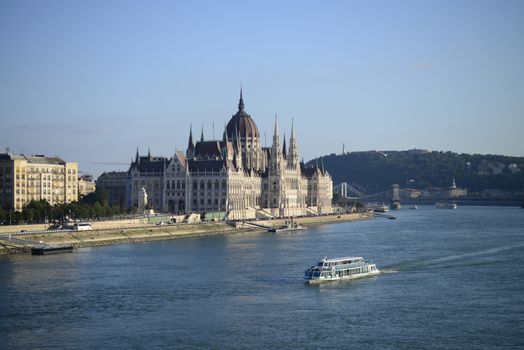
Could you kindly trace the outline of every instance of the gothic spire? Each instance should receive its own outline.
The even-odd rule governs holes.
[[[137,148],[135,160],[135,164],[138,165],[140,160],[139,155],[139,150],[137,146]]]
[[[285,159],[287,157],[286,142],[286,137],[284,132],[283,142],[282,153]]]
[[[279,137],[278,122],[278,118],[276,114],[275,115],[275,123],[274,128],[273,143],[274,147],[276,144],[279,145]]]
[[[295,139],[294,124],[294,118],[292,118],[292,122],[291,131],[290,141],[294,139]]]
[[[299,165],[299,158],[298,149],[294,128],[294,120],[292,119],[291,133],[289,149],[288,158],[288,163],[291,168],[297,168]]]
[[[186,156],[189,158],[193,156],[194,149],[194,145],[192,131],[192,124],[190,124],[190,130],[189,134],[188,147],[186,152]]]
[[[270,161],[274,170],[280,169],[282,161],[282,149],[280,146],[280,140],[278,126],[278,118],[275,114],[275,123],[273,141],[270,158]]]
[[[150,148],[148,146],[148,158],[151,158]]]
[[[252,169],[256,167],[257,166],[257,162],[255,162],[255,149],[254,144],[255,144],[254,140],[254,136],[252,135],[251,136],[250,160],[250,168]]]
[[[202,124],[201,131],[201,136],[200,141],[203,142],[204,142],[204,135],[203,126]]]
[[[190,124],[190,128],[189,139],[188,148],[193,149],[194,147],[193,137],[192,132],[192,124]]]

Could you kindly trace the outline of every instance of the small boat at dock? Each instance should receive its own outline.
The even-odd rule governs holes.
[[[274,233],[288,231],[300,230],[304,230],[307,228],[300,226],[297,222],[293,221],[286,221],[283,226],[269,228],[267,232],[272,232]]]

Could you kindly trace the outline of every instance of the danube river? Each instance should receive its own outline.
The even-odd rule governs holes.
[[[305,231],[274,234],[254,233],[180,239],[169,241],[80,249],[71,254],[37,257],[24,255],[0,257],[0,348],[13,349],[48,348],[77,349],[165,348],[272,349],[284,348],[425,349],[522,348],[524,344],[524,210],[518,208],[476,207],[460,207],[454,211],[424,206],[418,209],[392,212],[398,220],[378,219],[312,227]],[[304,285],[302,278],[304,270],[324,256],[337,257],[356,254],[374,262],[384,273],[376,277],[350,282],[338,282],[315,286]]]

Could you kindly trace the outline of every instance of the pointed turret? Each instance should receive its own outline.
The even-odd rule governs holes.
[[[137,148],[135,160],[135,164],[138,166],[140,160],[139,155],[139,150],[137,146]]]
[[[189,136],[188,147],[186,153],[187,158],[192,158],[194,155],[194,145],[192,131],[192,126],[190,123],[190,129]]]
[[[286,141],[286,137],[284,132],[283,142],[282,153],[284,158],[288,157],[287,156]]]
[[[148,149],[148,158],[151,158],[151,154],[149,146]]]
[[[275,137],[277,139],[279,139],[279,135],[278,122],[278,116],[279,115],[275,114],[275,118],[274,131],[274,138],[273,138],[275,141]]]
[[[276,114],[275,116],[275,122],[274,129],[273,142],[272,146],[273,150],[278,151],[279,153],[281,152],[280,145],[280,140],[278,126],[278,118]]]
[[[254,138],[252,135],[251,139],[250,158],[250,169],[252,170],[257,167],[257,163],[255,159],[255,155]]]
[[[200,142],[204,142],[204,133],[203,126],[202,124],[201,133]]]
[[[233,141],[234,147],[234,162],[237,169],[240,170],[243,168],[243,161],[240,138],[238,131],[238,129],[235,129],[234,142]]]
[[[298,168],[299,166],[299,158],[298,147],[295,134],[294,127],[294,120],[292,119],[291,133],[289,149],[288,156],[288,166],[291,168]]]
[[[274,172],[280,170],[282,162],[282,149],[280,146],[280,140],[278,126],[278,118],[275,114],[275,123],[273,141],[270,158],[271,169],[272,168]]]

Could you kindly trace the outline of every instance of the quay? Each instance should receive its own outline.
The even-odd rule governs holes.
[[[134,225],[120,223],[116,221],[110,224],[107,222],[101,223],[97,226],[97,222],[93,222],[93,230],[85,231],[57,231],[48,233],[44,231],[32,232],[23,235],[23,240],[6,233],[0,233],[0,254],[30,253],[32,247],[37,247],[42,245],[53,246],[61,245],[76,248],[155,241],[160,240],[168,240],[189,237],[232,234],[239,234],[258,231],[268,231],[265,229],[240,221],[228,223],[224,222],[180,223],[161,226],[153,224],[138,223]],[[305,227],[313,225],[328,224],[360,220],[365,220],[373,218],[373,214],[366,213],[362,214],[352,214],[328,215],[294,218],[295,222]],[[249,222],[265,227],[281,227],[287,219],[273,219]],[[14,225],[10,230],[15,230]],[[17,226],[19,231],[22,226]],[[47,250],[44,254],[51,252]]]
[[[71,245],[43,245],[39,246],[35,246],[31,248],[31,254],[34,255],[45,255],[63,253],[73,252],[74,247]]]

